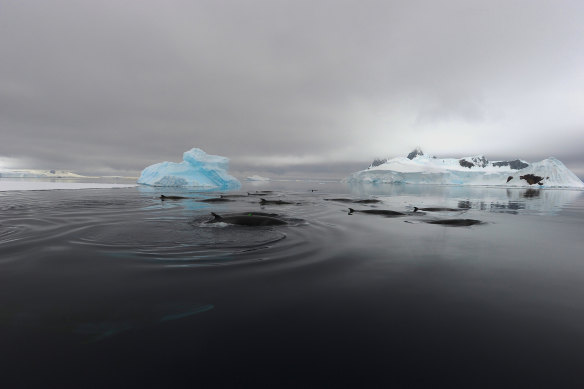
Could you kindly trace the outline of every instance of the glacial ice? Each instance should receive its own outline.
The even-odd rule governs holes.
[[[141,184],[153,186],[192,187],[198,187],[210,190],[227,190],[240,188],[241,184],[238,179],[228,174],[229,159],[223,156],[209,155],[197,147],[183,153],[183,161],[179,163],[167,162],[163,162],[148,166],[142,172],[137,182]]]
[[[466,157],[461,159],[449,158],[438,158],[425,155],[420,150],[416,150],[407,157],[397,157],[378,164],[373,163],[369,168],[352,174],[342,181],[350,183],[365,183],[372,184],[395,183],[493,186],[516,187],[567,188],[577,188],[584,189],[584,183],[559,160],[551,157],[538,162],[530,163],[519,160],[490,162],[483,156]]]

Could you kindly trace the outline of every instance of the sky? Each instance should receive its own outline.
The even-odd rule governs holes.
[[[230,173],[242,175],[342,177],[367,167],[374,158],[404,156],[418,145],[427,153],[442,157],[460,157],[483,154],[490,160],[520,158],[531,162],[555,155],[580,177],[584,177],[584,2],[559,0],[417,1],[271,0],[151,1],[5,0],[0,3],[0,167],[72,170],[80,174],[137,175],[145,166],[166,160],[180,162],[183,152],[193,147],[231,158]]]

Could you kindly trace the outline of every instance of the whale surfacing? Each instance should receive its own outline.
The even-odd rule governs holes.
[[[232,200],[227,198],[221,197],[217,198],[212,198],[200,200],[197,201],[199,202],[212,203],[227,202],[234,201]]]
[[[373,199],[369,199],[357,200],[346,198],[328,198],[323,200],[327,201],[331,201],[348,203],[367,204],[380,203],[381,201],[382,200]]]
[[[366,210],[356,210],[352,208],[349,208],[349,213],[347,214],[351,215],[354,213],[364,213],[368,214],[379,215],[387,217],[392,217],[403,216],[407,215],[405,213],[389,210],[368,209]]]
[[[464,211],[468,209],[461,209],[442,207],[434,207],[422,208],[414,207],[414,211],[412,212],[416,212],[419,210],[431,212],[451,212]]]
[[[169,200],[173,200],[190,199],[194,199],[190,197],[178,196],[169,196],[161,195],[160,198],[161,201]]]
[[[285,225],[288,223],[286,221],[279,219],[275,217],[249,214],[245,215],[240,214],[232,215],[221,216],[217,214],[212,212],[212,214],[215,218],[207,223],[216,223],[221,222],[229,224],[245,226],[266,226]]]
[[[293,204],[293,203],[281,200],[267,200],[263,198],[261,198],[260,201],[260,205],[278,205]]]
[[[446,219],[444,220],[436,220],[426,221],[426,223],[431,224],[441,225],[455,227],[459,227],[470,226],[480,224],[484,224],[481,221],[473,219]]]

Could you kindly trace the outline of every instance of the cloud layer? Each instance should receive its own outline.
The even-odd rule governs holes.
[[[513,157],[535,160],[552,155],[564,160],[575,170],[583,169],[584,92],[584,25],[578,16],[584,14],[582,1],[269,1],[196,1],[84,2],[60,1],[4,2],[0,14],[0,44],[4,51],[0,63],[0,122],[3,140],[0,146],[0,157],[18,159],[24,167],[75,169],[82,172],[129,174],[161,160],[180,161],[182,152],[194,146],[231,158],[233,170],[287,173],[320,174],[367,163],[372,157],[404,155],[417,144],[432,155],[455,156],[483,153],[491,159]]]

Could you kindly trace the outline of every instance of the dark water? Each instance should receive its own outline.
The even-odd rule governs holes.
[[[160,202],[159,194],[204,197],[205,193],[161,191],[145,188],[0,193],[0,386],[5,387],[550,387],[583,387],[584,381],[584,197],[582,192],[421,186],[348,187],[336,183],[274,182],[242,191],[274,190],[264,198],[290,201],[296,204],[259,207],[259,196],[240,197],[229,203],[207,204],[191,199]],[[258,212],[279,213],[286,226],[251,227],[207,223],[211,213]],[[428,224],[428,220],[477,219],[483,224],[462,227]],[[407,213],[393,218],[347,211],[349,206],[358,210],[386,209]],[[355,199],[378,198],[380,204],[352,204],[323,200],[340,197]],[[460,210],[410,215],[414,207],[451,207]]]

